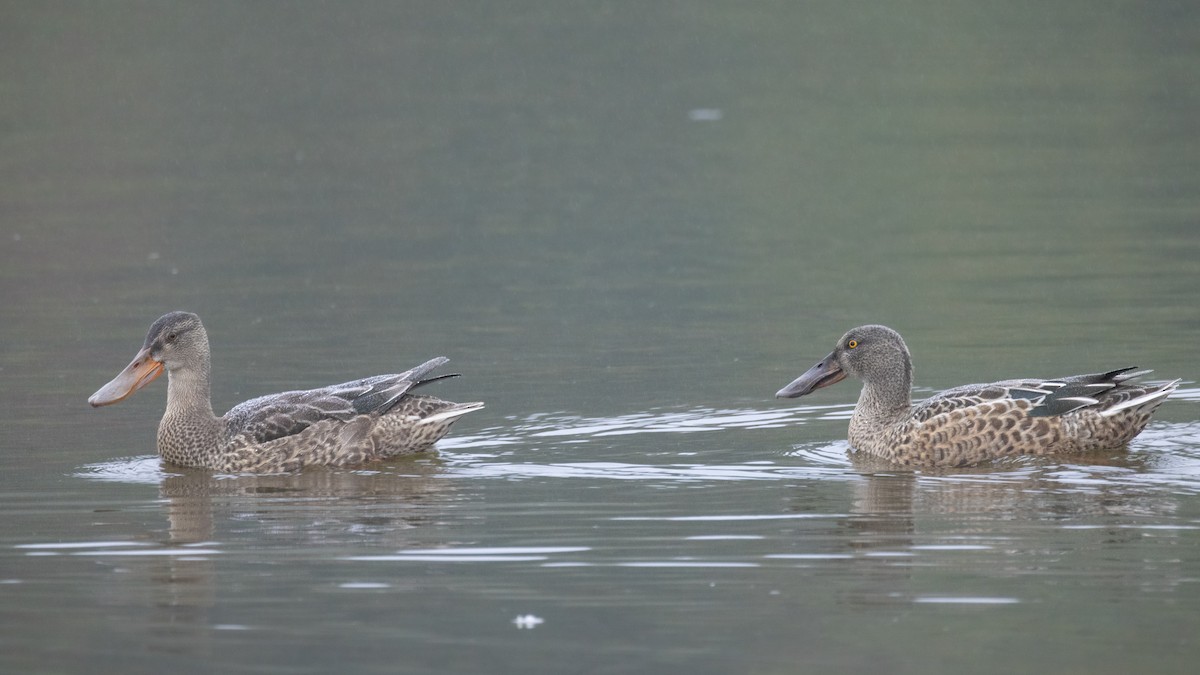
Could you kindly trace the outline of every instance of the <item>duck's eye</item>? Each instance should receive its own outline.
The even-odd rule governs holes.
[[[858,345],[858,341],[853,339],[847,340],[846,347],[849,349],[855,349]]]
[[[174,333],[169,333],[166,338],[167,343],[173,343],[176,339],[178,334]]]

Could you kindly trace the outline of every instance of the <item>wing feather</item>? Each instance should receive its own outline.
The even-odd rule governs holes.
[[[361,415],[381,415],[387,413],[415,387],[453,375],[427,378],[428,373],[447,362],[444,357],[438,357],[400,374],[380,375],[316,389],[285,392],[252,399],[232,408],[225,416],[229,437],[242,437],[254,443],[259,444],[300,433],[314,424],[328,420],[347,422]]]
[[[1027,415],[1035,417],[1050,417],[1063,415],[1086,408],[1093,408],[1102,415],[1161,399],[1156,394],[1173,390],[1169,383],[1138,383],[1134,379],[1151,372],[1130,367],[1099,373],[1079,375],[1049,380],[1029,379],[1010,380],[992,383],[966,385],[954,388],[932,397],[916,407],[912,417],[913,421],[919,423],[950,411],[1003,401],[1028,401],[1030,405]]]

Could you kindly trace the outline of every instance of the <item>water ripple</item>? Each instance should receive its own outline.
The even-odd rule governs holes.
[[[609,462],[521,463],[484,461],[461,464],[451,459],[447,462],[452,466],[450,473],[457,476],[481,478],[558,478],[687,482],[704,481],[753,481],[804,478],[823,478],[835,480],[855,480],[855,476],[842,471],[818,467],[786,467],[769,464],[712,465],[696,464],[655,465]]]
[[[537,413],[467,435],[454,435],[442,440],[431,477],[530,479],[536,478],[692,482],[803,480],[857,481],[864,475],[896,470],[853,452],[845,439],[799,443],[784,451],[773,449],[777,434],[759,450],[760,460],[735,463],[588,461],[559,461],[579,454],[574,446],[603,440],[611,447],[613,438],[650,434],[659,435],[796,427],[819,421],[843,419],[853,411],[849,404],[779,408],[700,408],[651,410],[610,417],[589,417],[564,413]],[[922,485],[952,484],[1027,485],[1033,482],[1056,490],[1090,492],[1120,488],[1139,490],[1151,488],[1200,493],[1200,422],[1153,422],[1124,452],[1077,458],[1020,458],[964,470],[918,471],[912,474]],[[165,467],[155,456],[140,456],[87,465],[75,475],[94,480],[157,485],[179,474]],[[374,472],[406,472],[402,463],[369,468]],[[1183,400],[1200,399],[1200,388],[1179,390]],[[753,437],[742,434],[732,437],[740,446],[753,445]],[[665,453],[676,459],[699,453],[689,451]],[[543,461],[516,461],[536,457]]]
[[[171,476],[178,476],[183,474],[166,470],[158,455],[120,458],[103,462],[85,465],[74,475],[78,477],[105,482],[114,482],[132,484],[158,485]]]
[[[1018,598],[1006,597],[974,596],[919,596],[913,598],[913,602],[919,604],[953,604],[976,605],[994,605],[1017,604],[1021,602]]]
[[[853,405],[839,404],[835,405],[804,405],[787,408],[754,409],[717,408],[703,407],[683,410],[673,409],[644,411],[609,417],[591,417],[562,413],[538,413],[522,418],[512,418],[509,426],[488,428],[470,436],[453,436],[442,440],[439,445],[444,449],[467,449],[528,443],[531,439],[562,439],[566,441],[640,434],[683,434],[738,429],[767,429],[797,426],[813,421],[835,419],[849,419]]]
[[[445,547],[447,548],[402,550],[394,554],[345,556],[343,560],[354,561],[389,562],[539,562],[548,560],[552,554],[575,553],[590,551],[592,547]]]

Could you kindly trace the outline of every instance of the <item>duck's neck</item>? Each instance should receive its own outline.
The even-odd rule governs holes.
[[[911,361],[906,358],[896,361],[887,371],[874,373],[865,382],[851,421],[851,430],[883,427],[904,417],[911,410],[911,395],[912,373]]]
[[[169,462],[185,466],[202,466],[204,456],[224,445],[225,423],[213,413],[210,396],[210,372],[208,356],[204,353],[204,358],[193,364],[168,371],[168,384],[167,407],[159,426],[157,437],[159,455]]]

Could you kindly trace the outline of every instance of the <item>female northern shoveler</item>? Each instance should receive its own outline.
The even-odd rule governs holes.
[[[446,433],[456,418],[484,406],[481,402],[459,404],[410,393],[413,388],[456,375],[425,376],[449,360],[440,356],[401,374],[375,376],[328,387],[263,396],[237,405],[220,418],[214,415],[210,398],[210,349],[206,332],[198,316],[185,312],[171,312],[153,322],[142,347],[129,366],[89,398],[90,405],[97,407],[119,402],[168,371],[167,407],[157,432],[158,453],[165,461],[182,466],[206,468],[229,473],[294,471],[308,465],[346,466],[427,450]]]
[[[1139,434],[1148,423],[1155,409],[1176,389],[1179,381],[1141,384],[1132,380],[1151,371],[1131,372],[1134,368],[1054,379],[1023,379],[962,386],[945,391],[913,406],[911,402],[912,365],[908,349],[898,332],[881,325],[866,325],[847,331],[830,354],[776,394],[780,398],[799,397],[852,376],[863,381],[863,387],[849,426],[849,441],[854,448],[902,465],[939,466],[964,466],[1004,456],[1076,453],[1120,447]]]

